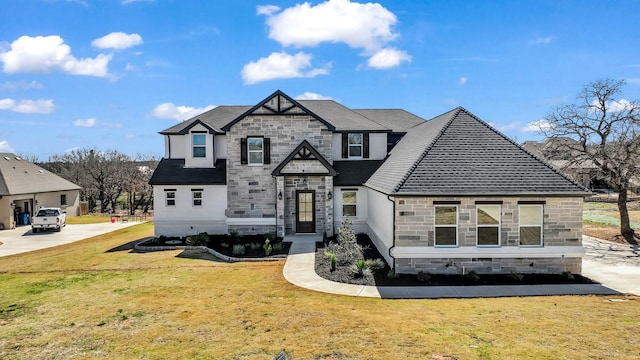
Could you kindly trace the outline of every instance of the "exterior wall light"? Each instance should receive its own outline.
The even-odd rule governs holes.
[[[283,196],[282,192],[280,191],[277,196],[278,200],[282,200]]]
[[[332,198],[332,193],[330,190],[327,195],[328,200],[331,200]]]

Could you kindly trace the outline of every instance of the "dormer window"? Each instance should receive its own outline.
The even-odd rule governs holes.
[[[348,138],[349,153],[349,157],[362,157],[362,145],[363,143],[362,138],[362,133],[349,133]]]
[[[202,158],[206,157],[206,134],[204,133],[192,133],[192,139],[193,157],[196,158]]]
[[[342,133],[342,158],[345,159],[349,158],[358,159],[365,159],[369,158],[369,133]]]

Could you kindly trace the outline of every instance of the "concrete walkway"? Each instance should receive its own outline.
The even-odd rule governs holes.
[[[316,241],[321,241],[321,237],[311,236],[288,236],[284,241],[293,241],[283,270],[283,274],[286,280],[297,286],[311,290],[328,293],[342,295],[389,299],[466,298],[491,297],[536,296],[567,295],[586,295],[590,294],[607,295],[619,294],[619,292],[599,284],[532,285],[469,286],[423,286],[401,287],[380,287],[339,283],[324,279],[317,275],[315,271],[315,261]]]
[[[608,287],[624,293],[631,293],[636,295],[640,295],[640,249],[638,245],[625,245],[611,242],[587,236],[583,236],[583,245],[586,251],[586,255],[583,259],[583,275],[594,280],[607,285]]]
[[[0,257],[12,255],[61,245],[81,240],[134,225],[139,224],[139,222],[119,222],[117,223],[107,223],[72,225],[67,225],[59,232],[46,231],[44,232],[33,233],[30,226],[23,226],[10,230],[4,230],[0,231],[0,242],[4,243],[0,247]]]

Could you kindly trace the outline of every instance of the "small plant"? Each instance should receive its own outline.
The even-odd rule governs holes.
[[[273,249],[272,244],[271,246],[269,238],[266,238],[264,243],[263,248],[265,252],[265,256],[267,257],[270,256],[271,253]]]
[[[508,277],[518,282],[522,282],[522,281],[524,278],[524,274],[520,273],[513,273],[513,272],[509,274]]]
[[[237,245],[233,245],[232,252],[233,255],[244,255],[246,251],[246,249],[244,245],[240,244],[235,244]]]
[[[164,245],[167,239],[168,238],[164,235],[162,235],[157,239],[159,243],[159,244]]]
[[[328,243],[328,236],[326,230],[323,234],[323,236],[322,240],[323,244],[327,245]]]
[[[480,280],[480,276],[473,270],[471,270],[464,275],[466,279],[470,280],[471,282],[476,283]]]
[[[336,270],[337,261],[337,257],[334,253],[330,252],[326,252],[324,253],[325,257],[329,258],[330,262],[330,271],[332,271],[332,272]]]
[[[366,261],[362,259],[358,260],[353,264],[349,266],[349,268],[356,277],[363,277],[368,275],[372,275],[372,270],[368,267],[366,262],[364,262]]]
[[[219,245],[223,248],[229,248],[230,244],[225,242],[223,242]]]
[[[392,279],[397,279],[401,276],[400,275],[396,273],[393,269],[390,269],[387,273],[387,278]]]
[[[251,249],[251,250],[256,251],[260,249],[261,248],[261,244],[258,242],[254,242],[256,243],[250,243],[249,245]]]
[[[431,274],[421,271],[417,273],[416,277],[419,282],[421,282],[425,283],[429,282],[431,278]]]
[[[562,274],[563,277],[568,280],[574,280],[575,277],[574,276],[570,271],[564,271]]]
[[[378,270],[384,268],[385,264],[383,260],[379,258],[375,258],[377,259],[373,259],[365,260],[365,262],[369,268],[373,271]]]
[[[230,230],[229,232],[229,236],[232,243],[236,243],[239,241],[240,237],[238,231],[234,230]]]
[[[284,244],[283,242],[280,242],[272,244],[273,250],[274,252],[279,253],[283,251],[284,249]]]
[[[205,232],[204,232],[194,236],[187,237],[186,242],[187,245],[192,246],[203,246],[207,244],[209,240],[209,235]]]

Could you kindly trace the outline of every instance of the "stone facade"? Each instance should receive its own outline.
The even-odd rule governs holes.
[[[232,126],[227,133],[227,178],[228,206],[226,212],[227,218],[273,218],[273,225],[264,226],[230,225],[230,230],[246,233],[257,233],[263,230],[270,232],[276,232],[276,211],[284,220],[289,221],[289,217],[293,216],[295,222],[295,212],[282,206],[277,207],[278,181],[271,173],[303,140],[307,140],[326,160],[331,161],[332,134],[324,124],[307,115],[249,115]],[[241,139],[249,137],[262,137],[270,139],[270,164],[255,166],[241,164]],[[316,191],[316,204],[324,207],[325,184],[317,183],[315,188],[308,188]],[[325,215],[317,214],[317,222],[324,221]],[[295,195],[287,194],[287,198],[293,199],[295,208]],[[280,236],[282,229],[277,229]]]
[[[509,251],[520,248],[519,239],[519,203],[542,203],[543,214],[543,248],[550,249],[564,247],[576,248],[581,247],[582,209],[583,198],[579,197],[556,197],[552,198],[540,197],[503,197],[499,198],[477,197],[434,198],[420,197],[397,197],[395,201],[395,246],[399,251],[403,248],[423,248],[427,252],[431,249],[443,249],[434,246],[435,236],[435,204],[456,204],[458,211],[458,245],[445,253],[450,254],[445,258],[434,258],[428,255],[396,259],[395,264],[397,273],[416,273],[420,271],[436,273],[460,273],[473,270],[479,273],[513,272],[534,273],[560,273],[566,271],[580,274],[581,268],[580,257],[571,258],[558,255],[554,258],[542,255],[538,257],[521,258]],[[493,247],[491,251],[472,258],[451,256],[458,250],[462,251],[477,248],[476,217],[476,202],[481,203],[501,203],[500,245]]]

